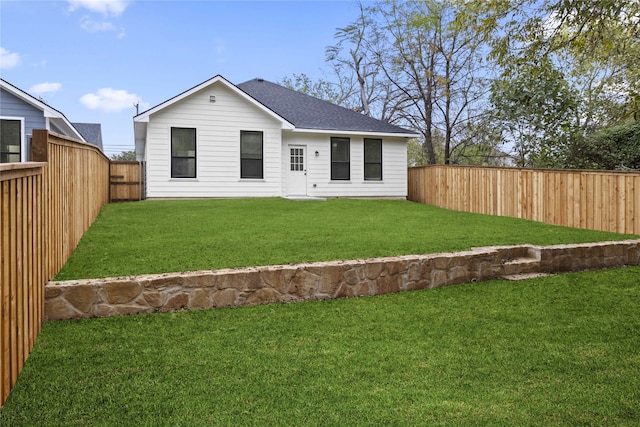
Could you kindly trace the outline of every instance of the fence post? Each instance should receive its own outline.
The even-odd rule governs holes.
[[[42,130],[34,129],[32,133],[32,140],[31,145],[30,160],[36,162],[48,162],[48,130]]]

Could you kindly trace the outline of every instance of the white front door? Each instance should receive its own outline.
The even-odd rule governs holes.
[[[306,147],[297,145],[289,145],[288,191],[288,195],[299,196],[307,195],[307,177],[306,152]]]

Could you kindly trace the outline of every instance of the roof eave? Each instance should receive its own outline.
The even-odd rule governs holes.
[[[403,133],[387,132],[365,131],[346,130],[332,129],[318,129],[300,128],[296,128],[291,130],[292,132],[301,133],[331,134],[336,135],[336,134],[347,135],[358,135],[369,136],[388,137],[411,138],[417,138],[421,135],[417,133]]]
[[[57,126],[63,128],[70,133],[76,138],[84,142],[87,142],[83,136],[79,132],[64,115],[64,114],[45,103],[39,100],[8,82],[4,80],[0,80],[0,86],[13,95],[21,99],[28,104],[42,111],[45,118],[57,120]]]

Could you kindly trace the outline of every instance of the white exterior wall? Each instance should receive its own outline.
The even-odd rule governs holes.
[[[307,188],[307,196],[324,197],[364,197],[407,198],[407,138],[366,136],[366,138],[382,138],[382,147],[383,177],[382,181],[364,181],[364,136],[337,134],[318,134],[298,132],[284,131],[282,139],[282,195],[288,194],[289,145],[299,145],[306,146]],[[350,139],[350,181],[331,181],[331,158],[330,145],[331,137],[345,137]],[[315,156],[317,150],[319,155]]]
[[[147,177],[147,198],[263,197],[281,196],[282,169],[281,164],[281,123],[220,83],[216,83],[150,116],[147,128],[147,143],[145,154]],[[196,178],[171,178],[171,127],[196,128]],[[263,132],[263,179],[240,179],[240,134],[242,130]],[[215,95],[215,102],[210,102],[210,95]]]

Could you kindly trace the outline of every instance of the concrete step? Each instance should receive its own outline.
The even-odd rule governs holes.
[[[523,257],[505,261],[503,264],[503,271],[504,275],[526,274],[533,273],[537,272],[540,266],[540,262],[538,259],[529,257]]]
[[[551,274],[545,273],[525,273],[523,274],[519,274],[507,275],[500,277],[503,279],[511,281],[517,281],[536,278],[551,276]]]

